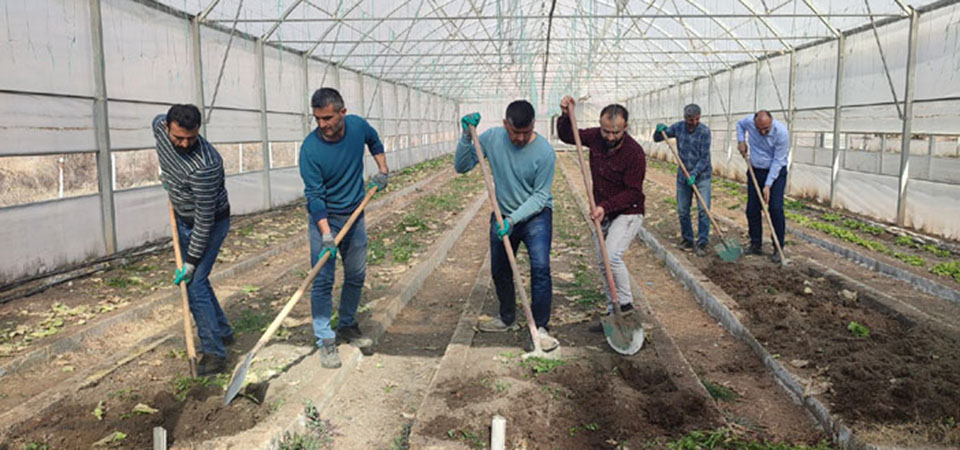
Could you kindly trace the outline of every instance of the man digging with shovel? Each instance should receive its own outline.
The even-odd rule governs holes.
[[[321,364],[324,368],[339,368],[341,364],[337,348],[337,343],[349,343],[360,348],[372,345],[372,340],[363,336],[355,319],[365,279],[367,244],[364,216],[360,216],[337,246],[334,236],[346,225],[351,213],[361,204],[364,197],[363,172],[363,150],[366,145],[380,171],[371,181],[381,192],[388,184],[388,170],[384,148],[375,129],[364,119],[355,115],[347,115],[343,99],[337,90],[322,87],[312,95],[311,106],[318,126],[304,141],[301,148],[299,164],[307,201],[311,265],[315,265],[324,253],[330,253],[330,258],[314,281],[311,292],[311,307],[314,333],[320,348]],[[339,307],[339,321],[336,333],[331,328],[332,295],[337,253],[341,255],[345,275]]]
[[[230,207],[224,181],[224,170],[221,157],[214,147],[199,134],[202,118],[199,109],[193,105],[173,105],[166,115],[155,116],[152,124],[163,183],[175,212],[176,231],[184,260],[183,267],[175,272],[174,284],[187,283],[188,302],[200,339],[203,356],[197,368],[197,376],[203,376],[223,372],[226,368],[226,347],[234,342],[233,331],[216,297],[208,278],[230,225]]]
[[[499,303],[499,316],[477,324],[481,332],[501,332],[519,330],[516,318],[516,296],[514,274],[502,239],[508,238],[514,253],[521,242],[526,246],[530,260],[531,286],[531,307],[536,329],[534,347],[549,352],[559,347],[559,341],[548,334],[552,297],[552,285],[549,261],[552,235],[552,211],[553,205],[551,189],[555,170],[555,153],[551,145],[534,131],[535,113],[533,106],[527,101],[519,100],[508,105],[502,127],[491,128],[478,137],[480,146],[489,162],[495,186],[496,199],[503,216],[503,228],[492,217],[490,231],[491,270]],[[476,127],[481,119],[479,113],[465,115],[461,120],[464,132],[458,144],[454,161],[457,173],[467,173],[479,164],[469,127]]]
[[[645,197],[642,188],[646,170],[644,150],[627,132],[628,112],[622,105],[612,104],[605,107],[600,113],[600,127],[578,130],[581,143],[589,148],[589,164],[596,206],[590,214],[591,220],[601,220],[617,299],[621,312],[625,313],[634,309],[629,272],[623,260],[624,254],[639,231],[643,221]],[[575,109],[575,100],[570,96],[566,96],[560,102],[561,116],[557,121],[557,134],[562,141],[569,144],[576,144],[571,123],[570,115]],[[606,296],[606,315],[614,312],[608,285]],[[594,332],[604,332],[602,324],[598,323],[588,329]],[[597,255],[600,270],[604,271],[604,263],[598,248]],[[603,277],[605,286],[608,281]]]
[[[781,122],[774,120],[768,111],[761,110],[738,121],[736,127],[738,150],[748,163],[747,183],[748,199],[746,211],[750,240],[749,254],[762,255],[762,217],[763,209],[768,209],[767,213],[773,232],[774,250],[770,258],[773,263],[782,263],[782,248],[785,236],[784,196],[787,176],[787,162],[789,150],[789,136],[787,127]],[[762,191],[762,200],[757,192]]]
[[[685,175],[681,167],[677,168],[677,209],[681,230],[681,240],[678,246],[685,252],[695,251],[697,256],[705,256],[709,241],[710,223],[707,211],[710,207],[712,166],[710,153],[711,135],[709,128],[700,122],[701,109],[697,104],[689,104],[684,109],[684,120],[671,125],[657,124],[653,137],[654,142],[662,142],[664,132],[667,137],[676,139],[678,153],[684,167],[689,168],[689,176]],[[698,220],[697,225],[698,235],[695,243],[690,213],[694,184],[699,191],[705,205],[698,202]]]

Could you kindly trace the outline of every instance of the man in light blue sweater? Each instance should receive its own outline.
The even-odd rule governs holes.
[[[365,146],[373,157],[379,169],[366,190],[375,184],[381,191],[387,186],[388,170],[384,148],[375,129],[364,119],[355,115],[347,115],[343,99],[335,89],[323,88],[316,91],[311,98],[311,105],[318,127],[307,136],[302,145],[299,160],[300,173],[304,183],[309,217],[308,229],[310,246],[311,265],[315,265],[325,252],[331,255],[313,282],[311,293],[311,306],[314,332],[324,368],[339,368],[341,364],[337,348],[338,341],[360,347],[372,346],[372,340],[363,336],[355,319],[365,279],[367,240],[363,213],[337,246],[334,237],[345,225],[349,217],[360,204],[364,196],[363,173],[363,152]],[[345,274],[339,309],[339,322],[336,332],[331,329],[332,291],[338,251],[341,257]]]
[[[547,140],[534,132],[535,114],[533,106],[528,101],[518,100],[508,106],[503,126],[490,129],[479,136],[481,147],[490,165],[498,204],[504,217],[504,227],[500,228],[492,214],[490,232],[491,270],[499,303],[499,317],[482,322],[477,327],[483,332],[500,332],[517,330],[515,289],[512,271],[501,239],[508,237],[515,252],[521,242],[526,246],[530,258],[532,313],[538,329],[541,348],[546,351],[555,350],[560,343],[548,334],[552,297],[552,285],[549,262],[552,232],[552,214],[553,202],[551,190],[555,168],[555,152]],[[461,118],[464,133],[457,147],[454,163],[457,173],[467,173],[479,163],[468,129],[469,125],[477,126],[481,117],[477,112]]]

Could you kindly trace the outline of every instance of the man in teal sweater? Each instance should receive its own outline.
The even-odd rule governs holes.
[[[379,173],[373,177],[368,189],[375,184],[381,191],[387,186],[388,170],[383,146],[375,129],[364,119],[355,115],[347,115],[341,95],[333,88],[321,88],[312,95],[311,104],[318,127],[306,137],[301,148],[299,164],[307,201],[311,265],[315,265],[324,253],[329,253],[331,257],[313,282],[311,294],[311,305],[314,333],[320,350],[322,367],[337,368],[341,366],[337,348],[338,341],[361,347],[372,345],[372,341],[361,334],[355,317],[365,279],[367,240],[363,213],[337,246],[334,237],[342,229],[349,217],[362,201],[365,193],[363,182],[363,151],[365,145],[378,165]],[[337,252],[341,255],[345,273],[339,308],[339,321],[336,333],[331,329],[332,291]]]
[[[548,141],[534,132],[535,114],[533,106],[528,101],[518,100],[508,106],[503,126],[490,129],[479,136],[481,147],[490,164],[498,204],[504,217],[504,225],[501,230],[492,214],[490,232],[491,270],[499,303],[499,317],[482,322],[477,327],[483,332],[499,332],[517,330],[515,289],[512,271],[501,239],[508,237],[515,252],[521,242],[526,246],[530,258],[532,313],[538,329],[541,348],[546,351],[555,350],[560,343],[548,334],[552,297],[552,286],[549,262],[552,232],[552,211],[553,205],[551,189],[555,167],[555,151]],[[477,126],[481,117],[477,112],[461,118],[464,133],[457,147],[454,163],[457,173],[467,173],[479,163],[468,129],[469,125]]]

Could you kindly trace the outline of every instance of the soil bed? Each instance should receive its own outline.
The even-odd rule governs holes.
[[[660,446],[691,430],[710,429],[723,425],[723,420],[704,391],[682,387],[675,379],[685,374],[669,372],[658,357],[657,343],[649,340],[637,355],[625,357],[612,353],[601,333],[591,333],[587,329],[603,306],[603,296],[587,226],[569,192],[562,174],[558,169],[554,186],[554,235],[551,267],[554,283],[551,334],[560,340],[562,346],[555,360],[521,359],[522,345],[529,338],[522,312],[518,309],[522,329],[516,332],[476,334],[459,374],[448,378],[440,376],[417,419],[419,436],[443,448],[456,447],[484,448],[489,442],[489,422],[495,413],[507,418],[507,448],[618,448],[647,445]],[[495,316],[498,304],[491,286],[481,291],[485,316]],[[528,260],[522,248],[518,257],[525,284],[529,289]],[[487,272],[477,277],[490,277]]]
[[[724,263],[712,251],[703,259],[672,248],[675,254],[682,255],[735,300],[735,312],[761,343],[782,359],[792,372],[801,376],[809,394],[823,396],[828,402],[830,410],[858,431],[889,443],[904,444],[928,443],[960,445],[960,430],[953,420],[960,415],[960,357],[957,352],[960,336],[955,329],[901,315],[875,306],[876,302],[865,302],[862,294],[838,280],[822,277],[800,258],[785,268],[779,268],[763,257],[743,257],[735,263]],[[671,199],[673,192],[659,185],[648,191],[648,210],[660,218],[645,225],[667,246],[679,240],[679,228]]]

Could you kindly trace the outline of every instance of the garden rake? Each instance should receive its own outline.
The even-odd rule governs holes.
[[[601,322],[604,334],[609,345],[618,353],[629,356],[637,353],[642,347],[645,340],[645,333],[638,314],[634,314],[629,317],[624,315],[617,298],[616,287],[611,268],[603,231],[600,220],[591,220],[599,249],[603,260],[607,286],[613,309],[613,314],[602,317]],[[591,180],[584,163],[582,152],[582,145],[573,107],[569,107],[569,113],[570,125],[573,131],[578,162],[586,189],[591,211],[596,208],[596,204],[592,188]]]
[[[539,338],[539,334],[533,317],[529,299],[523,282],[518,267],[510,240],[506,235],[502,240],[520,297],[522,305],[534,347],[534,351],[522,355],[523,360],[531,357],[554,358],[558,353],[559,348],[548,353],[543,350]],[[475,147],[475,151],[495,218],[498,224],[502,229],[504,222],[496,197],[493,181],[484,163],[484,156],[475,126],[469,125],[469,131]]]
[[[228,405],[239,392],[255,354],[270,340],[277,331],[284,320],[289,314],[302,296],[309,288],[313,280],[331,257],[330,253],[324,253],[310,271],[297,290],[279,313],[241,363],[235,368],[224,399],[224,405]],[[377,191],[377,187],[373,186],[367,192],[361,203],[350,216],[335,238],[335,244],[339,244],[349,231],[370,200]]]
[[[699,203],[699,207],[703,208],[717,233],[722,243],[714,247],[718,255],[723,261],[730,262],[736,261],[742,254],[742,247],[739,240],[735,235],[728,238],[724,237],[723,232],[721,228],[715,219],[710,209],[704,200],[696,184],[691,186],[696,197]],[[666,133],[661,130],[661,135],[671,150],[685,176],[688,180],[690,175],[679,155],[674,143],[670,141]]]
[[[185,335],[186,348],[189,364],[189,368],[191,377],[197,377],[197,359],[191,322],[191,316],[189,308],[189,301],[186,281],[180,281],[179,288],[181,295],[182,312]],[[178,270],[182,270],[183,263],[179,241],[179,236],[175,213],[172,203],[168,202],[174,252],[176,265]]]

